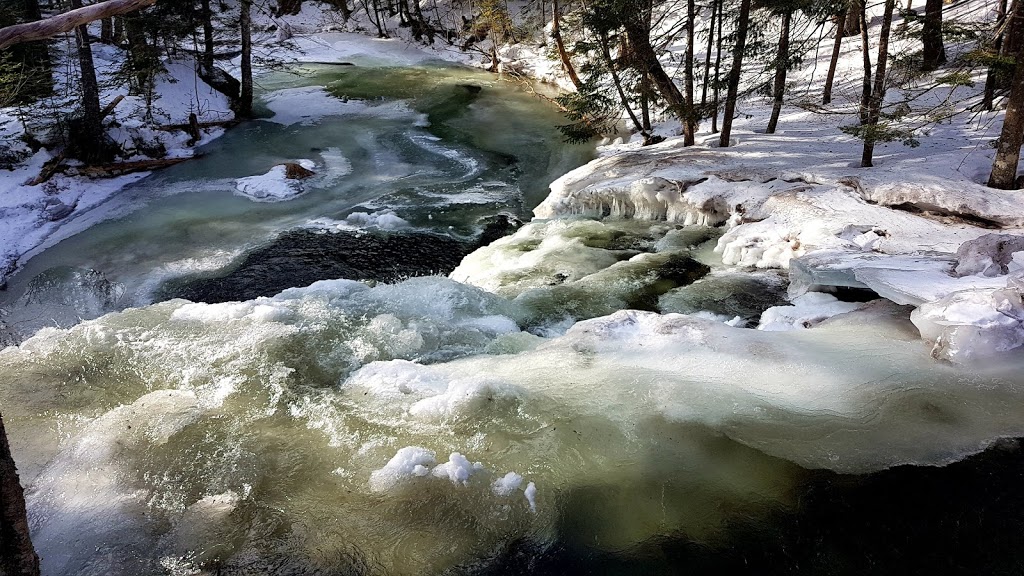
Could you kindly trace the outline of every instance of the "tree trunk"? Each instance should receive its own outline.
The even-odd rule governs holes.
[[[108,45],[113,43],[113,18],[105,18],[101,20],[101,27],[100,42]]]
[[[98,83],[86,23],[75,28],[76,47],[79,64],[82,96],[81,107],[80,133],[72,136],[75,142],[76,156],[89,163],[105,159],[106,140],[102,124],[102,118]],[[71,0],[71,8],[77,9],[82,7],[82,0]]]
[[[573,84],[577,89],[583,86],[572,63],[569,55],[565,48],[560,31],[560,18],[558,0],[553,0],[552,5],[552,27],[551,36],[555,41],[558,53],[564,70]]]
[[[716,2],[718,15],[717,30],[716,36],[717,40],[716,45],[716,54],[714,68],[713,93],[713,108],[711,118],[712,122],[711,133],[718,133],[718,122],[720,86],[720,70],[722,50],[723,30],[722,32],[723,10],[724,0],[717,0]]]
[[[854,36],[862,34],[862,21],[861,14],[864,8],[864,4],[863,0],[850,0],[846,14],[846,18],[843,24],[842,35],[846,37]]]
[[[733,52],[733,60],[728,82],[728,89],[722,123],[722,129],[720,137],[720,147],[728,147],[730,142],[732,123],[738,97],[739,84],[741,75],[743,58],[746,45],[746,39],[749,22],[749,16],[751,4],[751,0],[741,0],[736,31],[736,42]]]
[[[922,70],[931,71],[936,69],[947,61],[943,43],[942,26],[942,18],[943,0],[927,0],[926,3],[922,34],[923,48],[923,59]]]
[[[707,107],[707,91],[710,80],[711,72],[711,55],[714,48],[714,42],[715,36],[714,32],[716,16],[717,2],[711,2],[711,14],[708,26],[708,42],[705,56],[704,69],[704,76],[703,80],[700,106],[702,116],[705,112]]]
[[[835,36],[832,54],[823,92],[823,104],[827,105],[831,102],[832,96],[832,89],[837,65],[841,50],[841,44],[843,36],[843,28],[849,9],[846,9],[836,17],[837,26]]]
[[[697,128],[696,116],[694,112],[694,83],[693,79],[694,67],[695,15],[695,0],[687,0],[687,22],[686,26],[687,44],[684,66],[684,77],[685,88],[684,101],[685,115],[682,119],[684,146],[691,146],[695,144],[695,133]]]
[[[638,65],[641,71],[649,77],[668,106],[681,121],[685,121],[687,116],[685,99],[670,77],[661,65],[650,41],[649,31],[645,23],[636,18],[629,18],[625,26],[625,30],[628,40],[636,56]]]
[[[601,49],[602,58],[608,68],[622,105],[633,123],[635,128],[643,135],[646,141],[648,136],[641,121],[637,118],[630,105],[610,53],[609,40],[606,34],[602,33],[599,37],[599,42]]]
[[[982,104],[982,109],[988,111],[993,109],[995,90],[997,86],[999,70],[995,65],[991,65],[987,72]],[[1007,0],[1001,0],[998,5],[998,15],[996,25],[997,29],[1003,28],[1007,13]],[[1004,28],[995,39],[993,50],[1000,56],[1004,55],[1005,44],[1004,40],[1006,33]]]
[[[862,88],[862,92],[859,110],[859,118],[862,125],[868,122],[868,111],[870,106],[871,92],[871,74],[872,70],[871,66],[869,40],[866,22],[866,10],[865,6],[862,2],[859,6],[860,13],[859,18],[862,23],[861,32],[863,71]]]
[[[1016,178],[1021,146],[1024,141],[1024,0],[1017,0],[1009,17],[1008,41],[1016,47],[1015,55],[1015,65],[1010,93],[1008,99],[1002,128],[988,186],[1001,189],[1016,189]]]
[[[209,74],[211,73],[214,66],[215,51],[214,40],[214,33],[212,19],[213,16],[210,4],[210,0],[201,0],[201,13],[204,44],[204,48],[202,64]]]
[[[252,0],[241,0],[240,11],[241,57],[241,88],[239,101],[236,107],[236,115],[245,118],[252,116],[253,92],[252,63],[251,53],[252,49],[251,26],[251,10]]]
[[[885,79],[887,63],[889,38],[893,13],[895,6],[895,0],[886,0],[879,38],[879,44],[874,85],[872,90],[868,112],[868,126],[873,128],[877,125],[886,90],[885,85]],[[871,167],[875,140],[871,131],[869,129],[865,134],[861,165],[863,167]]]
[[[789,40],[792,15],[792,11],[787,11],[783,14],[782,27],[780,35],[773,94],[774,98],[773,108],[766,131],[769,135],[775,133],[783,103],[789,59]]]
[[[2,416],[0,414],[0,573],[9,576],[39,576],[40,572],[39,561],[30,541],[29,529],[23,492],[8,442]]]

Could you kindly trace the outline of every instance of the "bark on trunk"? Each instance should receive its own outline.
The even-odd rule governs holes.
[[[580,88],[582,84],[571,61],[570,57],[564,45],[560,30],[560,21],[559,6],[557,0],[554,0],[552,4],[552,27],[551,36],[555,41],[560,60],[563,68],[573,84],[576,88]]]
[[[868,126],[873,127],[877,125],[886,90],[885,85],[889,38],[893,13],[895,6],[895,0],[886,0],[879,38],[879,45],[874,84],[871,94],[868,112]],[[868,131],[865,135],[861,167],[872,167],[874,145],[875,141],[872,133]]]
[[[856,36],[862,34],[862,20],[860,16],[864,8],[864,4],[862,0],[850,0],[846,14],[846,18],[843,27],[842,36],[847,37]]]
[[[620,99],[620,102],[630,118],[638,132],[642,134],[646,140],[648,136],[644,129],[644,127],[631,108],[629,101],[622,86],[621,81],[610,53],[609,40],[606,34],[601,34],[599,39],[600,43],[602,57],[609,71]]]
[[[869,39],[867,31],[865,6],[862,3],[859,7],[860,12],[859,18],[863,25],[861,29],[862,54],[863,64],[862,94],[859,109],[859,118],[862,125],[867,122],[871,95],[871,69]]]
[[[40,576],[39,560],[31,544],[23,491],[8,442],[1,414],[0,417],[0,572],[9,576]]]
[[[933,71],[946,62],[942,31],[942,16],[943,0],[927,0],[926,3],[922,34],[923,48],[923,60],[922,71]]]
[[[832,96],[832,89],[834,81],[836,69],[841,50],[841,44],[843,36],[843,27],[849,10],[847,9],[840,13],[836,18],[837,26],[832,53],[823,92],[823,104],[827,105],[831,102]]]
[[[241,48],[241,88],[239,101],[235,112],[241,117],[250,117],[252,114],[253,92],[252,64],[251,59],[252,42],[251,35],[251,0],[242,0],[240,16]]]
[[[988,111],[993,109],[995,91],[998,83],[999,70],[995,65],[991,65],[987,71],[986,82],[983,95],[982,109]],[[1007,34],[1004,26],[1007,13],[1007,0],[1001,0],[998,6],[997,29],[1001,29],[994,42],[993,49],[999,56],[1003,55],[1006,48],[1004,40]]]
[[[650,41],[649,32],[644,24],[635,18],[629,20],[625,26],[626,35],[637,59],[641,72],[645,73],[652,81],[671,111],[682,121],[686,118],[686,105],[684,97],[661,65]],[[751,0],[743,0],[747,3]]]
[[[738,94],[739,83],[742,70],[742,64],[745,48],[749,19],[751,0],[741,0],[736,31],[736,44],[733,51],[733,60],[728,83],[728,89],[722,123],[722,129],[720,137],[720,147],[728,147],[730,142],[732,122],[735,111]]]
[[[711,133],[718,133],[718,118],[720,98],[720,70],[722,50],[722,40],[723,36],[722,32],[723,10],[723,6],[724,0],[717,0],[716,4],[718,8],[718,18],[716,34],[717,39],[716,46],[716,54],[714,68],[712,115],[711,116],[712,122]]]
[[[88,163],[103,159],[105,155],[106,142],[102,124],[102,112],[100,101],[98,83],[86,24],[82,24],[75,29],[76,47],[80,71],[80,87],[82,92],[80,133],[72,136],[78,149],[77,156]],[[82,5],[81,0],[71,0],[72,9],[79,9]]]
[[[703,84],[702,85],[701,102],[700,107],[702,116],[706,113],[707,105],[707,96],[711,73],[711,57],[714,46],[714,42],[715,36],[714,32],[716,17],[716,13],[717,3],[712,2],[710,20],[708,26],[708,42],[705,55]]]
[[[204,43],[204,48],[202,64],[208,72],[213,70],[214,63],[215,52],[214,39],[214,33],[212,19],[212,12],[210,4],[210,0],[201,0],[201,12]]]
[[[695,24],[695,0],[687,0],[687,22],[686,26],[687,42],[687,48],[685,53],[684,72],[685,93],[684,98],[685,115],[682,119],[684,142],[684,146],[691,146],[695,144],[695,133],[697,128],[696,116],[694,112],[694,84],[693,80],[694,68],[693,64],[694,58]]]
[[[783,103],[789,57],[789,39],[792,16],[792,12],[788,11],[783,14],[782,29],[780,35],[773,94],[774,98],[773,108],[766,131],[769,135],[775,133]]]
[[[1016,178],[1021,146],[1024,141],[1024,0],[1017,0],[1009,17],[1009,25],[1008,39],[1017,49],[1015,53],[1015,65],[1012,83],[996,154],[988,183],[990,187],[1002,189],[1016,189]]]

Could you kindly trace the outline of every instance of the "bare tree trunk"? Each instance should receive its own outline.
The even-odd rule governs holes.
[[[252,0],[241,0],[240,13],[241,53],[241,88],[239,101],[236,110],[236,114],[241,117],[252,117],[253,94],[252,62],[251,13]]]
[[[711,117],[712,122],[711,133],[718,133],[718,122],[720,86],[720,70],[722,50],[722,45],[723,33],[722,35],[723,8],[724,0],[716,0],[717,10],[718,14],[717,31],[716,36],[717,40],[716,45],[716,54],[714,68],[713,93],[713,109]]]
[[[23,491],[9,445],[2,417],[0,414],[0,573],[9,576],[40,576],[39,560],[31,544]]]
[[[705,56],[704,69],[704,74],[700,106],[703,113],[707,106],[707,101],[708,85],[710,81],[711,71],[711,56],[714,46],[714,41],[715,37],[714,33],[716,14],[717,2],[711,2],[711,14],[708,26],[708,42]]]
[[[694,109],[694,67],[695,15],[695,0],[687,0],[687,22],[686,26],[687,44],[684,66],[685,86],[684,101],[685,115],[682,119],[684,146],[691,146],[695,144],[695,134],[697,127],[696,117]]]
[[[835,36],[832,54],[823,92],[823,104],[830,104],[832,97],[832,89],[837,65],[841,50],[841,44],[843,36],[843,28],[849,9],[846,9],[836,17],[837,26]]]
[[[997,85],[997,78],[998,70],[996,66],[992,64],[987,71],[986,82],[983,95],[982,110],[992,111],[993,107],[995,90]],[[1000,0],[998,7],[998,16],[996,25],[997,29],[1001,29],[995,40],[993,48],[998,55],[1002,56],[1004,52],[1005,46],[1004,40],[1006,33],[1004,25],[1007,13],[1007,0]]]
[[[746,45],[746,39],[749,22],[749,16],[751,4],[751,0],[741,0],[736,31],[736,42],[733,52],[733,60],[729,78],[728,89],[722,123],[722,129],[720,137],[720,147],[728,147],[730,142],[732,123],[737,102],[739,85],[742,69],[743,58]]]
[[[927,71],[934,70],[946,62],[946,56],[944,48],[942,30],[942,18],[943,0],[927,0],[926,3],[922,34],[923,48],[923,59],[922,70]]]
[[[885,85],[885,79],[887,63],[889,38],[893,13],[895,6],[895,0],[886,0],[879,38],[879,48],[875,74],[874,86],[872,90],[868,112],[868,120],[867,125],[872,128],[877,125],[886,90]],[[872,167],[875,138],[870,129],[865,134],[861,165],[863,167]]]
[[[861,14],[864,9],[864,0],[850,0],[849,6],[846,15],[846,19],[843,27],[842,36],[847,37],[854,36],[862,34],[862,21]]]
[[[214,33],[212,19],[213,15],[211,9],[210,0],[201,0],[201,13],[204,44],[204,48],[202,64],[208,74],[212,74],[215,56]]]
[[[638,18],[630,18],[624,26],[629,43],[637,58],[637,62],[641,72],[646,74],[650,78],[669,107],[680,120],[685,121],[687,114],[685,99],[670,77],[661,65],[650,41],[650,32],[646,27],[650,22],[644,23]]]
[[[564,45],[560,30],[560,18],[558,0],[553,0],[552,5],[552,27],[551,36],[555,41],[558,53],[564,70],[576,88],[580,88],[582,84],[571,61],[570,57]]]
[[[862,24],[861,29],[862,52],[863,66],[862,92],[859,110],[859,118],[862,125],[868,122],[868,111],[870,103],[871,93],[871,66],[869,40],[866,22],[866,10],[865,6],[862,2],[858,7],[860,11],[859,18]]]
[[[1003,124],[988,186],[1001,189],[1016,189],[1016,178],[1021,146],[1024,141],[1024,0],[1017,0],[1009,17],[1008,42],[1015,46],[1015,66]]]
[[[101,29],[100,40],[102,44],[113,44],[113,18],[105,18],[101,20]]]
[[[79,134],[72,134],[77,156],[88,163],[103,159],[107,147],[103,127],[98,83],[86,23],[75,28],[76,48],[79,63],[82,98],[81,105],[82,114]],[[82,7],[82,0],[71,0],[71,8],[77,9]]]
[[[646,141],[648,136],[641,121],[637,118],[630,105],[610,53],[609,40],[606,34],[602,33],[599,37],[599,42],[601,49],[602,58],[608,68],[622,105],[633,123],[635,128],[643,135]]]
[[[776,66],[776,74],[774,82],[774,99],[773,108],[766,131],[769,135],[775,133],[783,103],[789,59],[789,40],[792,15],[792,11],[786,11],[783,15]]]

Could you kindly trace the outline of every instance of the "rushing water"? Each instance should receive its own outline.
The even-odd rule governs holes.
[[[425,574],[875,573],[1012,572],[1021,567],[1021,452],[1013,438],[1024,435],[1024,386],[1018,361],[965,370],[931,361],[902,308],[881,301],[805,332],[765,333],[724,324],[748,325],[783,298],[785,279],[774,273],[741,274],[722,268],[708,252],[715,230],[630,221],[559,220],[533,223],[470,254],[450,275],[393,280],[437,267],[449,269],[496,213],[525,217],[552,177],[586,158],[589,150],[562,146],[552,127],[559,117],[533,98],[481,74],[440,68],[375,70],[353,68],[266,80],[267,100],[279,117],[241,126],[207,148],[204,158],[154,176],[126,192],[125,213],[38,255],[12,283],[10,306],[75,324],[75,316],[124,309],[65,329],[49,328],[0,354],[0,402],[26,484],[33,532],[46,574]],[[236,179],[263,173],[279,161],[311,158],[321,173],[303,196],[280,204],[257,203],[234,194]],[[351,217],[389,210],[408,224],[396,231],[373,228],[373,217]],[[307,268],[349,277],[308,284]],[[149,300],[185,293],[205,302]]]

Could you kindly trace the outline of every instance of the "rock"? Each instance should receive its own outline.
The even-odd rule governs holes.
[[[66,204],[57,198],[48,198],[43,201],[42,211],[43,209],[43,218],[51,222],[62,220],[71,214],[74,210],[75,206]]]
[[[304,167],[298,163],[290,162],[284,163],[285,171],[285,178],[293,180],[302,180],[314,176],[315,172]]]
[[[1009,274],[1009,265],[1013,258],[1014,253],[1024,251],[1024,236],[1008,234],[988,234],[963,243],[957,251],[957,263],[955,269],[956,277],[973,276],[980,276],[991,277]]]

